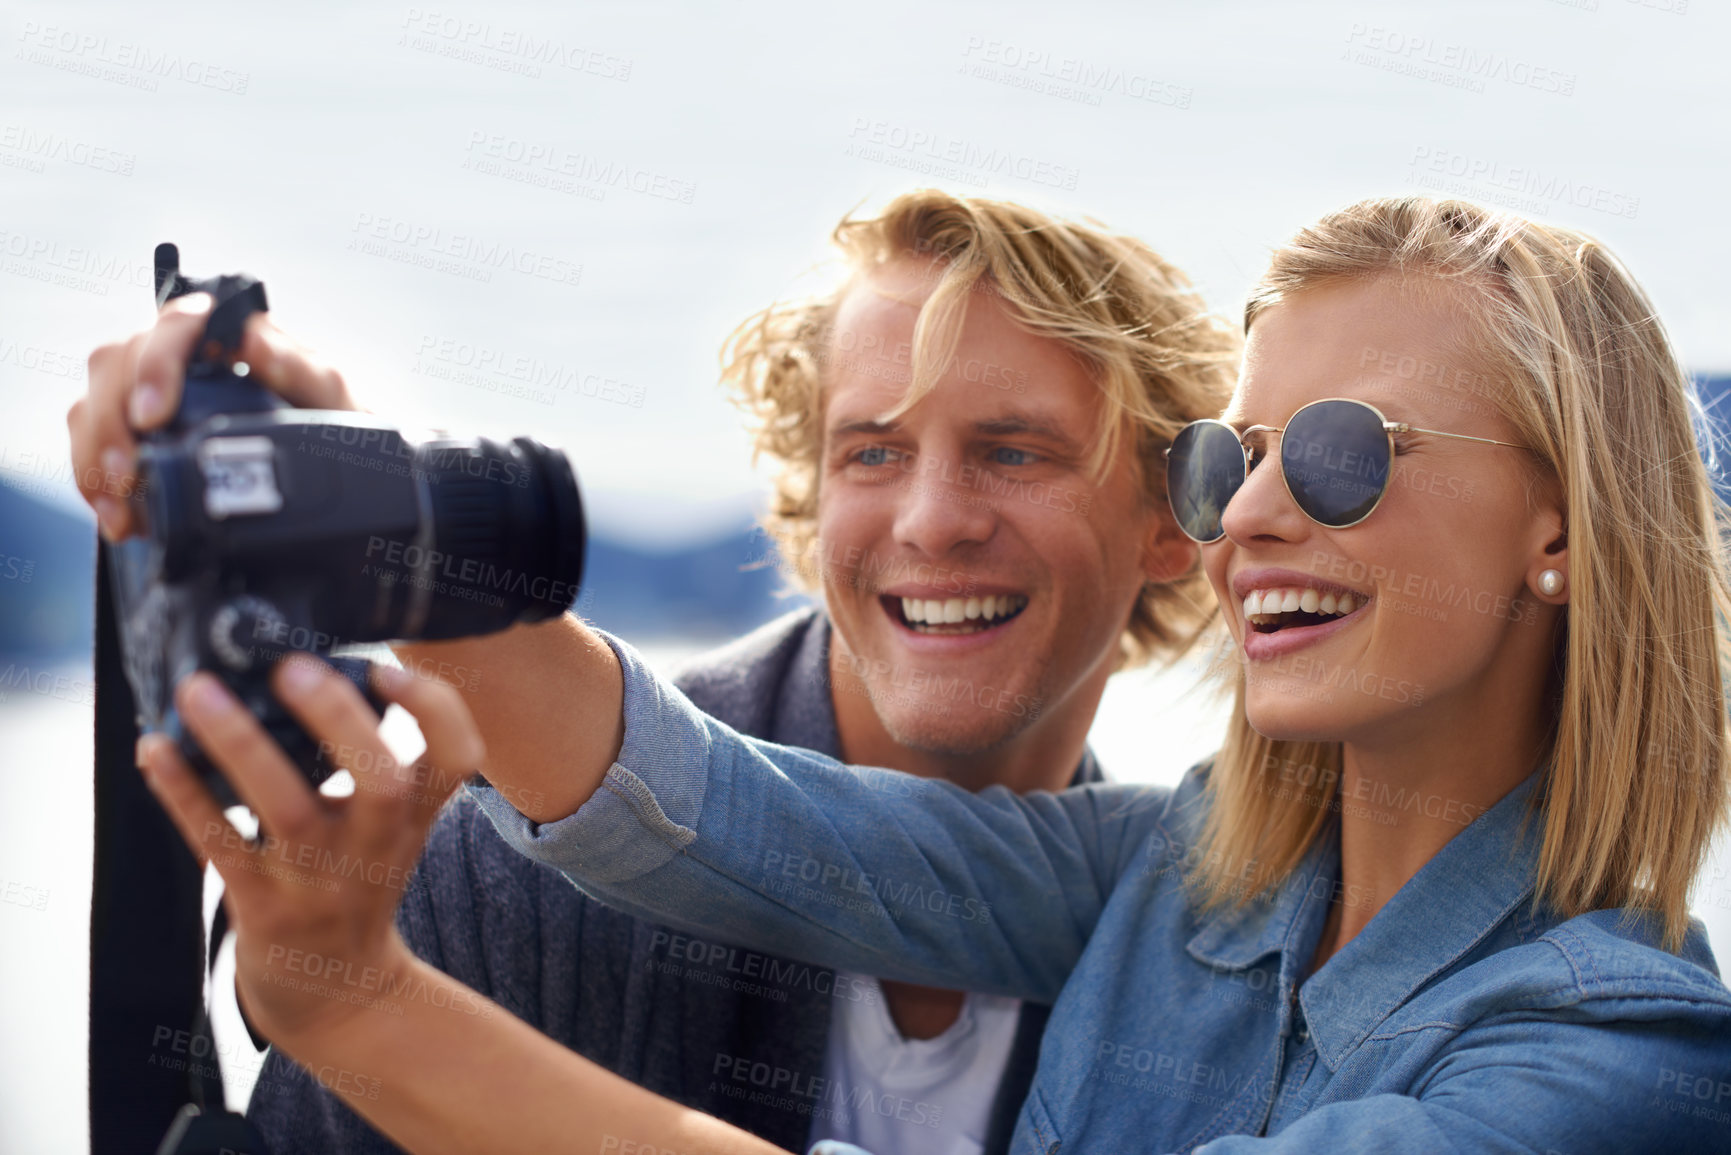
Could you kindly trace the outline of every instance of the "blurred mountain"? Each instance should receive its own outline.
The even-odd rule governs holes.
[[[65,657],[87,654],[93,651],[96,538],[93,516],[81,517],[0,477],[0,656],[31,658]]]
[[[776,595],[782,584],[766,537],[743,522],[690,544],[649,547],[592,534],[578,612],[598,625],[634,641],[673,638],[706,644],[734,637],[800,603]],[[93,651],[96,536],[93,517],[36,495],[12,479],[0,475],[0,658],[81,658]]]
[[[718,642],[737,636],[803,603],[803,599],[777,595],[786,586],[774,562],[773,546],[761,531],[747,524],[704,543],[668,548],[647,548],[592,534],[582,590],[576,610],[588,621],[630,640],[672,637],[699,642]]]

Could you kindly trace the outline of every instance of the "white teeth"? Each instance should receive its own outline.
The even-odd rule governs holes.
[[[1349,594],[1337,594],[1304,587],[1282,587],[1249,591],[1242,602],[1245,619],[1256,625],[1273,624],[1277,615],[1298,612],[1333,616],[1349,614],[1356,608],[1364,604],[1364,600]]]
[[[901,598],[903,616],[909,624],[932,625],[946,625],[977,621],[983,626],[998,618],[1006,618],[1026,605],[1027,599],[1019,595],[997,595],[983,598],[954,598],[945,600]]]

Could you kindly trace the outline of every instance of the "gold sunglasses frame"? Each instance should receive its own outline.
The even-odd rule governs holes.
[[[1242,449],[1244,473],[1233,493],[1235,498],[1250,473],[1252,449],[1247,440],[1254,433],[1283,433],[1300,414],[1315,406],[1332,402],[1344,402],[1369,410],[1380,423],[1387,439],[1390,467],[1376,499],[1362,516],[1349,523],[1334,525],[1321,521],[1308,513],[1294,494],[1281,457],[1280,477],[1289,497],[1302,514],[1314,523],[1330,529],[1350,528],[1363,522],[1379,508],[1391,485],[1395,452],[1393,436],[1398,433],[1420,433],[1519,449],[1527,448],[1518,444],[1480,437],[1417,427],[1408,423],[1391,421],[1375,405],[1357,398],[1329,397],[1314,400],[1302,406],[1289,417],[1286,426],[1251,425],[1242,431],[1218,418],[1199,419],[1188,424],[1178,434],[1199,425],[1214,424],[1222,426],[1232,433]],[[1168,504],[1181,531],[1200,544],[1213,544],[1226,536],[1223,522],[1226,506],[1221,509],[1222,531],[1212,539],[1197,538],[1184,526],[1182,518],[1172,503],[1171,486],[1168,478],[1167,494]],[[1171,451],[1169,446],[1162,455],[1169,460]]]

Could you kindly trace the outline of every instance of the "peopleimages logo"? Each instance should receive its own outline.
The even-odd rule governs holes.
[[[15,58],[152,92],[158,91],[157,79],[176,79],[187,84],[236,95],[245,95],[250,81],[250,73],[214,65],[166,50],[159,52],[143,45],[124,41],[112,41],[106,36],[25,20],[17,38],[23,45]]]
[[[1342,60],[1482,94],[1488,81],[1497,81],[1562,96],[1573,95],[1578,75],[1510,56],[1505,53],[1377,25],[1353,23],[1349,31]]]
[[[367,994],[422,1002],[440,1009],[450,1009],[488,1019],[493,1018],[493,1004],[472,991],[455,983],[432,983],[415,976],[400,976],[395,972],[369,966],[357,968],[348,960],[273,944],[267,950],[266,966],[272,970],[295,972],[306,977],[307,983],[287,980],[286,975],[266,973],[265,981],[328,995],[361,1005],[372,1005],[382,1001],[361,997]],[[380,1006],[391,1013],[402,1014],[400,1007]],[[346,991],[331,987],[332,982],[352,990]]]
[[[863,1086],[850,1086],[843,1081],[745,1057],[718,1053],[712,1069],[711,1090],[758,1105],[773,1106],[802,1115],[847,1122],[852,1112],[875,1115],[922,1127],[938,1128],[945,1113],[941,1105]]]
[[[774,849],[765,853],[764,870],[773,887],[779,883],[784,890],[788,881],[878,900],[886,906],[920,910],[972,922],[992,922],[992,906],[983,900],[915,882],[893,880],[885,876],[862,872],[849,865],[823,862],[799,853],[785,854]],[[857,909],[868,910],[863,904]]]
[[[1640,198],[1590,182],[1581,181],[1527,165],[1511,165],[1500,160],[1422,145],[1416,147],[1409,168],[1414,182],[1437,191],[1475,195],[1519,210],[1544,214],[1566,205],[1633,220],[1638,214]]]
[[[398,43],[417,50],[536,77],[541,75],[540,65],[548,65],[568,71],[621,82],[629,81],[633,60],[533,31],[469,19],[446,12],[409,7],[401,26],[405,30]]]
[[[532,355],[477,343],[423,335],[416,351],[416,363],[412,371],[495,392],[502,392],[552,404],[560,393],[641,409],[648,393],[645,387],[570,365],[548,362]]]
[[[550,142],[531,141],[478,129],[470,132],[464,167],[489,175],[509,176],[511,166],[524,174],[533,174],[546,180],[527,179],[525,183],[544,184],[559,191],[574,192],[583,187],[598,191],[613,187],[652,197],[687,204],[693,203],[697,184],[635,165],[570,149]],[[560,179],[571,182],[561,186]]]
[[[1098,1045],[1095,1067],[1090,1076],[1095,1080],[1207,1105],[1228,1102],[1246,1093],[1265,1103],[1272,1099],[1275,1085],[1256,1071],[1233,1070],[1190,1057],[1103,1039]]]
[[[0,257],[5,258],[4,272],[105,296],[111,284],[130,288],[151,289],[154,283],[153,266],[80,246],[68,245],[39,236],[0,230]]]
[[[842,975],[827,969],[657,929],[652,938],[651,951],[664,953],[674,968],[650,959],[652,968],[702,981],[707,974],[742,980],[733,989],[757,993],[785,1003],[789,990],[800,989],[844,1001],[876,1003],[877,987],[856,976]],[[757,979],[769,986],[753,985]]]
[[[1164,80],[1150,73],[1116,67],[995,39],[970,36],[962,51],[964,73],[1010,86],[1095,106],[1102,104],[1102,94],[1108,93],[1130,99],[1182,109],[1189,108],[1194,90]]]
[[[46,670],[32,670],[28,664],[9,663],[0,673],[0,702],[9,701],[14,690],[21,690],[85,706],[95,706],[95,687],[93,682]]]
[[[132,175],[136,162],[136,155],[74,139],[52,131],[40,131],[14,123],[0,124],[0,151],[15,153],[29,160],[31,171],[44,172],[46,160],[59,160],[71,165],[124,176]]]
[[[939,132],[866,117],[853,117],[846,155],[924,172],[922,165],[941,166],[933,170],[943,175],[942,166],[952,166],[960,172],[1013,177],[1027,182],[1068,190],[1076,189],[1080,170],[999,146],[988,146]]]
[[[348,250],[489,283],[494,270],[503,269],[555,283],[575,286],[581,283],[584,265],[520,246],[485,240],[471,234],[449,233],[442,228],[395,217],[359,211],[346,246]]]
[[[978,584],[975,576],[940,565],[897,557],[887,557],[874,550],[856,545],[844,546],[821,537],[813,537],[789,568],[798,575],[830,580],[864,589],[878,590],[896,582],[909,581],[928,587],[963,596],[973,595]]]
[[[439,578],[464,586],[500,591],[529,598],[535,601],[567,605],[577,597],[578,589],[575,584],[471,558],[466,558],[418,545],[373,535],[369,537],[365,556],[378,559],[386,565],[417,571],[419,575]],[[380,564],[370,567],[382,577],[386,572]]]

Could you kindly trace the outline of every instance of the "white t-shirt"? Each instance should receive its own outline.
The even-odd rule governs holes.
[[[903,1038],[895,1026],[876,978],[837,974],[836,989],[852,979],[874,997],[836,1002],[824,1064],[825,1092],[816,1104],[808,1145],[827,1138],[854,1144],[878,1155],[980,1155],[991,1111],[1016,1033],[1021,1001],[1010,997],[967,993],[958,1020],[939,1036],[927,1040]]]

